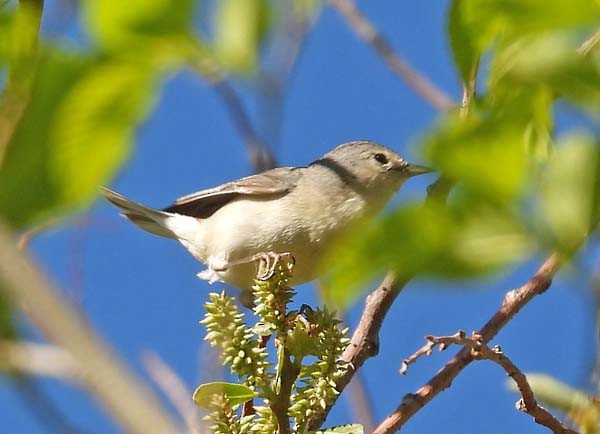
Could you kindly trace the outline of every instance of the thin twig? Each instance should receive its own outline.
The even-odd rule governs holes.
[[[285,21],[280,30],[281,36],[275,39],[273,50],[273,64],[268,70],[262,71],[260,75],[259,86],[262,95],[261,114],[261,126],[262,136],[272,150],[276,148],[280,140],[285,111],[285,100],[288,90],[293,79],[303,51],[312,20],[312,16],[300,14],[292,9],[288,13]]]
[[[583,42],[577,50],[576,49],[577,53],[585,57],[589,55],[598,45],[600,42],[600,30],[599,30],[590,37],[590,38]]]
[[[24,232],[19,238],[17,242],[17,246],[19,250],[26,251],[34,237],[47,230],[55,227],[65,222],[63,219],[53,219],[42,223]]]
[[[200,434],[197,408],[191,399],[192,393],[185,385],[181,379],[165,361],[157,354],[153,352],[149,352],[143,355],[142,361],[146,370],[152,379],[160,388],[165,394],[185,423],[189,433]]]
[[[244,107],[241,98],[230,83],[224,79],[214,82],[215,89],[222,99],[230,115],[235,126],[241,135],[246,145],[251,164],[256,172],[261,172],[276,166],[276,162],[274,157],[265,144],[260,140]]]
[[[88,388],[91,394],[97,398],[116,421],[128,432],[135,434],[146,434],[150,432],[158,432],[166,434],[175,434],[181,431],[171,419],[149,388],[134,377],[126,367],[115,357],[113,353],[75,309],[59,295],[60,291],[53,287],[29,259],[15,247],[14,239],[4,225],[0,225],[0,290],[5,293],[15,306],[27,306],[27,313],[38,327],[45,333],[47,337],[72,355],[78,362],[83,375],[83,382]]]
[[[355,33],[364,40],[382,57],[384,61],[392,71],[408,84],[411,89],[436,109],[444,111],[448,110],[456,106],[453,100],[444,92],[427,79],[410,65],[395,52],[391,45],[377,30],[358,9],[352,0],[329,0],[329,2],[346,20]]]
[[[426,343],[411,355],[403,360],[400,370],[401,375],[406,375],[409,365],[414,364],[421,356],[429,356],[437,344],[440,351],[447,349],[449,343],[456,343],[460,344],[460,340],[464,339],[465,335],[463,331],[458,331],[455,335],[449,336],[444,336],[444,342],[441,342],[441,337],[427,336],[425,337]]]
[[[415,414],[442,391],[449,387],[455,377],[469,364],[474,360],[469,348],[463,348],[431,379],[414,394],[407,394],[395,411],[386,418],[372,434],[378,434],[391,433],[396,431],[402,426]],[[560,267],[561,263],[556,255],[551,255],[542,265],[531,279],[519,288],[506,292],[502,305],[487,323],[481,329],[478,333],[483,343],[487,343],[530,301],[536,296],[543,293],[550,287],[552,279]]]
[[[578,434],[557,419],[543,407],[538,404],[533,391],[524,373],[504,354],[499,346],[489,347],[478,333],[474,333],[469,338],[462,330],[450,336],[427,336],[425,345],[404,361],[403,366],[404,372],[409,363],[413,363],[421,356],[431,354],[432,349],[438,345],[441,351],[452,345],[461,345],[469,349],[474,360],[488,360],[499,364],[515,382],[522,396],[516,405],[517,409],[526,413],[533,417],[536,422],[549,428],[556,434]]]

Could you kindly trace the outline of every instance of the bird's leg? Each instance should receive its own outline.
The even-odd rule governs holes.
[[[276,268],[283,257],[288,258],[288,267],[290,271],[295,264],[295,259],[290,252],[276,253],[278,252],[269,251],[271,252],[264,252],[256,254],[252,257],[252,261],[257,262],[257,278],[264,281],[270,279],[275,273]]]
[[[288,261],[288,269],[291,270],[295,264],[295,259],[290,252],[284,252],[280,253],[272,251],[262,252],[250,257],[221,263],[212,263],[210,268],[215,271],[224,271],[232,267],[239,265],[248,264],[254,261],[257,265],[257,278],[260,280],[269,280],[274,274],[278,263],[285,257]]]

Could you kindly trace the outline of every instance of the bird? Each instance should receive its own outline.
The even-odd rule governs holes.
[[[320,263],[324,254],[336,238],[360,219],[378,214],[409,178],[430,172],[430,168],[409,163],[393,150],[371,141],[352,141],[340,145],[305,167],[279,167],[181,197],[165,209],[155,209],[133,201],[107,188],[100,188],[104,197],[121,210],[123,216],[142,229],[152,234],[179,241],[206,268],[197,276],[212,283],[220,281],[249,293],[256,277],[256,260],[277,257],[283,254],[291,256],[295,263],[290,282],[291,286],[315,280],[323,268]]]

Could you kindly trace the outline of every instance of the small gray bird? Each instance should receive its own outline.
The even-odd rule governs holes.
[[[249,290],[256,275],[255,260],[262,255],[291,254],[296,261],[291,285],[300,284],[317,278],[320,257],[327,249],[329,242],[359,218],[379,212],[408,178],[429,172],[428,168],[410,164],[393,151],[381,145],[367,141],[353,141],[341,145],[306,167],[280,167],[185,196],[163,210],[154,209],[134,202],[108,189],[102,189],[102,194],[112,203],[121,209],[124,216],[142,229],[153,234],[177,240],[198,260],[208,267],[197,276],[210,282],[221,281],[243,290]]]

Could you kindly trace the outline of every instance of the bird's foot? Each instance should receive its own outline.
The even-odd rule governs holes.
[[[290,252],[279,253],[271,251],[272,252],[264,252],[256,254],[252,257],[252,261],[256,262],[257,266],[257,278],[264,281],[269,280],[275,273],[277,266],[283,259],[287,260],[286,266],[290,272],[295,264],[295,259]]]

